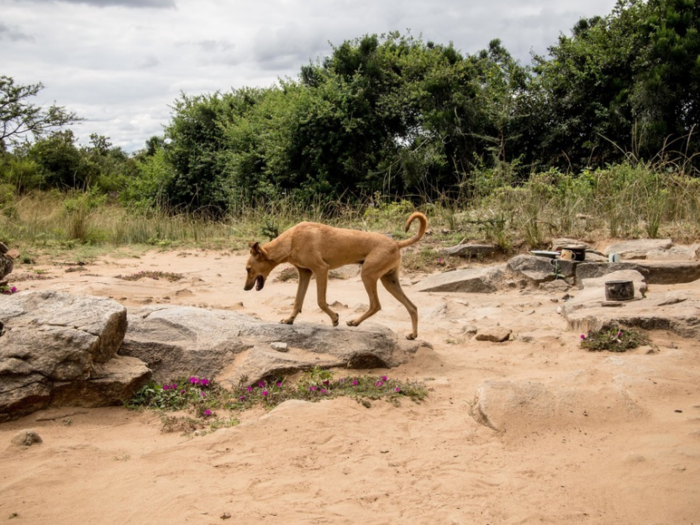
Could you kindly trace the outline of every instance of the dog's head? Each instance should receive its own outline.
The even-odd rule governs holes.
[[[244,291],[250,291],[254,285],[257,292],[264,287],[265,281],[275,266],[273,262],[268,259],[268,255],[264,248],[260,246],[258,242],[250,243],[250,256],[246,264],[247,276]]]

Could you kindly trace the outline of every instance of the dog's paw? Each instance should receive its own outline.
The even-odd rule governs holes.
[[[354,320],[348,320],[346,324],[349,326],[353,327],[358,326],[358,323]]]
[[[333,322],[333,327],[338,326],[339,322],[339,315],[336,315],[336,317],[334,321]]]
[[[294,323],[294,318],[290,318],[286,319],[282,319],[280,322],[280,324],[284,324],[291,325]]]
[[[406,333],[406,339],[409,340],[415,340],[417,338],[417,334],[412,333],[408,333],[407,335]]]

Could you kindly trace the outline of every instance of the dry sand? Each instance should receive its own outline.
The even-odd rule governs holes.
[[[411,363],[384,373],[394,378],[424,380],[431,390],[424,404],[405,402],[397,408],[381,401],[368,409],[349,399],[284,406],[267,414],[257,410],[242,414],[240,426],[197,437],[162,432],[159,417],[151,412],[133,412],[122,408],[46,410],[0,426],[0,523],[54,524],[83,523],[110,524],[194,523],[473,524],[527,523],[646,524],[700,524],[700,343],[661,332],[651,334],[659,352],[589,353],[579,348],[579,334],[566,331],[566,323],[556,312],[558,295],[539,293],[450,294],[418,293],[412,285],[422,276],[403,275],[406,292],[420,309],[419,337],[432,343],[434,350],[422,349]],[[111,297],[130,307],[151,303],[168,303],[238,310],[270,322],[280,320],[291,308],[296,282],[268,282],[262,292],[243,292],[245,255],[199,250],[146,253],[139,258],[102,257],[79,272],[65,272],[66,266],[42,265],[53,279],[16,283],[20,289],[52,289]],[[554,389],[583,384],[594,396],[587,409],[591,416],[541,422],[526,417],[515,420],[501,433],[476,423],[469,413],[477,387],[488,380],[536,381]],[[349,278],[330,281],[328,302],[340,301],[341,322],[355,316],[355,309],[368,303],[359,278],[351,270]],[[403,333],[410,329],[409,317],[401,305],[381,290],[383,310],[372,319]],[[463,333],[465,327],[483,327],[498,324],[512,329],[518,339],[500,344],[476,341]],[[130,283],[114,277],[143,270],[184,273],[182,282],[146,279]],[[311,285],[303,314],[295,322],[330,323],[315,303],[315,286]],[[630,413],[607,401],[606,392],[624,387],[640,410]],[[9,442],[21,428],[37,430],[44,443],[21,450]],[[700,283],[678,288],[700,296]],[[28,272],[20,264],[14,275]]]

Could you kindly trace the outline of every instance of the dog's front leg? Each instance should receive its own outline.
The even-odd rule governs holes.
[[[290,317],[279,321],[283,324],[293,324],[296,317],[302,310],[304,300],[312,274],[311,270],[304,268],[296,267],[298,272],[299,279],[297,292],[292,313]]]
[[[331,319],[333,326],[337,326],[339,322],[339,315],[330,309],[327,303],[326,297],[328,277],[328,268],[314,273],[316,280],[318,305],[324,312],[328,314]]]

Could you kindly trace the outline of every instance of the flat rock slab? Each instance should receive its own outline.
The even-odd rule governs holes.
[[[437,274],[430,276],[418,283],[418,290],[422,292],[451,292],[474,293],[490,293],[498,290],[502,282],[504,274],[504,266],[489,267],[458,270]]]
[[[230,383],[246,382],[253,383],[267,376],[291,373],[315,366],[361,368],[394,367],[405,362],[426,342],[401,340],[394,332],[383,326],[367,323],[358,328],[332,327],[301,323],[294,325],[266,323],[252,317],[231,311],[175,306],[155,305],[129,311],[129,327],[120,351],[121,355],[137,357],[147,363],[156,381],[167,381],[190,375],[196,375]],[[285,343],[287,351],[281,352],[272,348],[273,343]]]
[[[633,262],[608,263],[582,262],[576,268],[576,282],[580,284],[584,279],[597,278],[621,270],[635,270],[642,274],[648,284],[679,284],[692,282],[700,278],[700,261],[658,261],[642,260]]]
[[[491,244],[460,244],[455,246],[444,249],[443,252],[448,255],[465,257],[472,258],[470,257],[493,255],[497,249],[495,245]]]
[[[639,239],[620,242],[608,246],[603,250],[605,255],[613,253],[619,254],[622,259],[646,259],[649,252],[655,252],[669,250],[673,245],[672,239]]]
[[[583,333],[593,330],[597,330],[614,323],[629,327],[636,327],[648,330],[668,330],[681,336],[700,340],[700,298],[676,292],[648,293],[644,299],[621,302],[622,308],[610,308],[605,306],[604,292],[599,288],[593,287],[582,291],[572,300],[565,302],[562,308],[562,314],[567,321],[569,330]]]

